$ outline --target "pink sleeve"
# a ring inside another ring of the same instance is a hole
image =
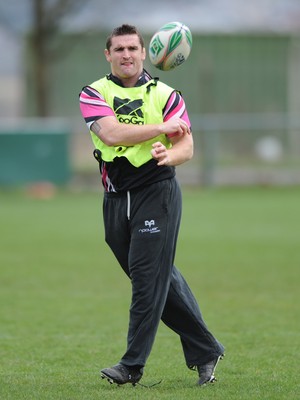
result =
[[[92,88],[87,86],[82,91],[79,98],[80,102],[80,109],[83,116],[89,128],[95,121],[103,117],[108,116],[113,116],[115,115],[111,107],[107,103],[101,94]]]
[[[165,108],[163,112],[163,120],[166,121],[173,117],[179,117],[185,121],[191,129],[191,125],[190,121],[183,98],[177,91],[174,91],[169,98]],[[174,133],[172,134],[168,134],[168,137],[176,136],[178,134]]]

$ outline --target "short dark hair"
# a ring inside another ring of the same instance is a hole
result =
[[[112,42],[112,38],[116,36],[130,35],[134,35],[134,34],[138,36],[140,43],[143,49],[145,47],[143,38],[136,27],[132,25],[126,24],[124,24],[120,26],[113,29],[112,33],[107,37],[106,44],[106,49],[109,50],[111,46]]]

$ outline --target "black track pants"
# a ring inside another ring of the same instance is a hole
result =
[[[130,310],[130,317],[127,340],[127,349],[120,362],[126,365],[145,365],[153,344],[160,319],[180,336],[187,365],[196,365],[204,363],[223,353],[224,348],[212,335],[208,330],[203,320],[197,303],[187,283],[174,265],[174,260],[181,215],[181,193],[177,182],[174,178],[156,183],[141,189],[119,194],[105,193],[103,207],[106,240],[126,274],[130,277],[132,286],[132,298]]]

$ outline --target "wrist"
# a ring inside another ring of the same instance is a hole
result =
[[[164,133],[164,127],[163,123],[158,125],[157,126],[158,135],[160,135]]]

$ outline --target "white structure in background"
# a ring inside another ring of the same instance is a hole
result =
[[[280,141],[276,138],[272,136],[266,136],[257,140],[255,147],[255,151],[259,158],[263,160],[264,161],[270,162],[274,162],[278,161],[282,158],[283,154],[283,147]]]

